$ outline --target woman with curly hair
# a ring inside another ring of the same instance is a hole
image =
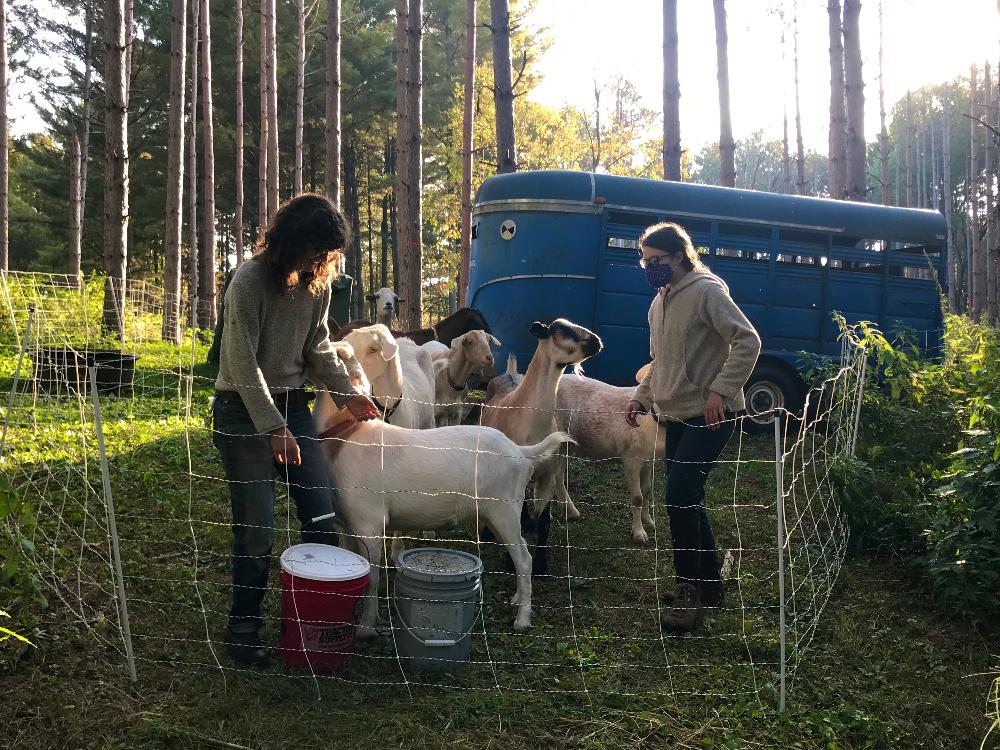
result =
[[[347,407],[356,419],[365,420],[379,416],[372,401],[354,392],[349,375],[330,341],[327,320],[333,279],[350,232],[343,214],[324,196],[305,194],[294,198],[280,208],[261,240],[259,254],[236,270],[225,294],[223,333],[213,412],[214,442],[220,453],[232,500],[232,603],[225,640],[227,651],[236,662],[249,666],[265,666],[269,657],[259,633],[262,627],[261,606],[266,591],[275,529],[274,509],[276,473],[287,483],[291,497],[295,502],[304,542],[337,543],[332,517],[335,504],[332,479],[313,426],[304,385],[307,376],[327,389],[337,406]]]

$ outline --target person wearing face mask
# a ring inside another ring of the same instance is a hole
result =
[[[648,311],[652,364],[630,400],[625,417],[630,427],[638,427],[637,415],[651,411],[666,430],[666,456],[668,471],[665,494],[673,547],[677,589],[664,597],[660,624],[671,631],[688,632],[700,623],[704,608],[721,608],[723,595],[719,561],[710,521],[704,507],[705,481],[735,430],[734,415],[745,409],[743,390],[760,353],[760,336],[732,299],[725,283],[703,265],[686,231],[676,223],[662,223],[649,227],[640,239],[641,266],[651,287],[658,290]]]

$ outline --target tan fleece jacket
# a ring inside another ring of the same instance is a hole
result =
[[[727,409],[736,412],[745,409],[743,388],[755,365],[760,351],[760,339],[755,329],[731,298],[726,284],[711,272],[695,270],[688,273],[671,288],[656,295],[649,309],[651,369],[632,396],[648,410],[654,405],[659,414],[674,421],[683,421],[703,414],[705,401],[712,390],[723,396]]]

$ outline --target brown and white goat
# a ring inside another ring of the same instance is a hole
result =
[[[467,393],[466,383],[472,374],[492,370],[494,359],[490,344],[500,346],[501,342],[493,336],[483,331],[478,330],[468,332],[454,339],[451,346],[440,350],[431,356],[435,374],[435,419],[437,426],[448,426],[461,424],[464,400]],[[430,342],[421,348],[429,349],[433,345],[444,347],[437,342]]]
[[[539,341],[523,380],[510,392],[484,405],[481,414],[482,424],[497,428],[519,445],[531,445],[555,431],[555,412],[557,404],[557,393],[565,368],[570,365],[576,366],[604,348],[600,338],[588,329],[561,318],[548,325],[538,322],[532,324],[530,331]],[[578,518],[579,514],[560,478],[565,460],[558,456],[546,462],[536,470],[534,477],[536,485],[535,512],[537,523],[537,542],[534,558],[535,573],[544,573],[547,569],[546,547],[550,523],[549,503],[554,498],[566,504],[567,518]]]

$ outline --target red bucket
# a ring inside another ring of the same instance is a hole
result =
[[[288,666],[310,669],[315,672],[326,672],[342,665],[353,652],[356,625],[363,609],[365,591],[368,585],[370,565],[362,556],[341,548],[322,544],[309,543],[290,547],[281,555],[282,613],[280,646],[283,662]]]

